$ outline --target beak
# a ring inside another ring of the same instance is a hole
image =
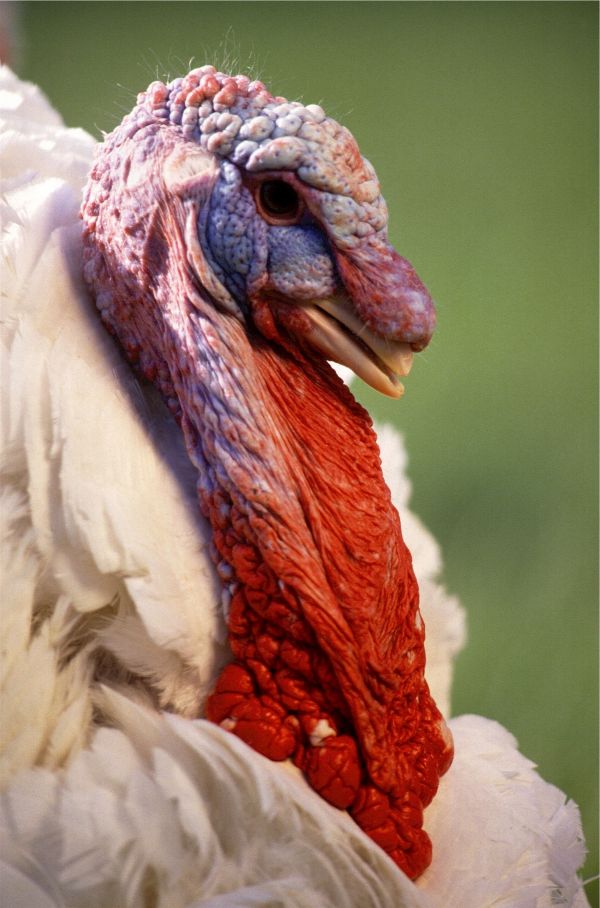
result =
[[[412,365],[413,353],[409,343],[385,339],[373,333],[356,315],[351,300],[342,292],[326,299],[314,300],[302,307],[311,322],[305,334],[307,340],[327,358],[348,367],[365,382],[381,393],[394,398],[402,396],[404,388],[397,376],[407,376]]]
[[[254,321],[265,336],[273,338],[279,336],[273,318],[292,335],[301,339],[327,359],[345,365],[377,391],[393,398],[402,397],[405,389],[398,378],[408,374],[412,365],[413,351],[421,351],[428,343],[435,327],[435,312],[431,298],[409,262],[400,256],[385,240],[369,238],[351,249],[333,248],[343,287],[331,297],[304,301],[283,300],[261,290],[252,300]]]
[[[365,239],[352,249],[335,249],[336,261],[339,273],[357,316],[374,334],[388,341],[398,341],[409,345],[415,351],[423,350],[431,339],[435,326],[435,310],[431,297],[410,263],[398,254],[386,239],[376,236]]]

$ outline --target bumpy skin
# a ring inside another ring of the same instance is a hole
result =
[[[418,590],[396,512],[382,478],[378,452],[369,417],[314,349],[304,303],[344,290],[360,318],[377,334],[424,348],[434,327],[432,300],[411,267],[386,241],[387,214],[372,167],[361,157],[353,137],[314,105],[303,106],[272,97],[261,84],[203,67],[168,85],[153,82],[132,111],[100,147],[83,203],[85,275],[104,321],[143,376],[155,383],[181,424],[190,458],[197,467],[199,502],[213,529],[215,562],[223,583],[233,661],[223,672],[207,705],[207,715],[273,760],[292,758],[323,798],[348,811],[412,878],[429,864],[432,848],[422,827],[423,813],[452,757],[452,742],[424,680],[424,631],[418,608]],[[274,223],[259,210],[258,193],[262,179],[290,182],[303,204],[291,223]]]

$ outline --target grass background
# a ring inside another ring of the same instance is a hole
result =
[[[390,237],[401,253],[412,261],[438,303],[439,329],[429,349],[418,358],[402,403],[386,401],[362,386],[357,393],[377,418],[392,421],[406,434],[415,508],[444,546],[446,582],[469,610],[470,643],[457,665],[453,712],[475,712],[498,719],[515,734],[524,753],[537,762],[541,772],[581,805],[590,854],[584,875],[597,874],[597,420],[596,416],[597,184],[597,4],[574,2],[498,3],[211,3],[37,3],[1,4],[0,15],[12,15],[15,34],[13,65],[19,74],[40,84],[68,122],[94,132],[111,129],[132,104],[134,95],[156,76],[184,74],[191,58],[258,74],[278,94],[318,103],[352,130],[366,156],[375,164],[391,213]],[[598,905],[597,882],[587,889],[592,905]]]

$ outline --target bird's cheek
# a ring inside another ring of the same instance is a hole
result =
[[[255,213],[253,219],[249,222],[246,234],[247,240],[253,251],[252,257],[245,275],[245,289],[246,297],[249,302],[265,287],[269,280],[268,267],[268,235],[267,226],[259,215]]]
[[[326,240],[319,229],[304,226],[276,227],[270,226],[267,231],[268,253],[268,277],[261,287],[292,303],[303,302],[326,297],[334,293],[338,285],[337,275]]]
[[[251,194],[242,186],[237,168],[225,163],[221,165],[222,172],[213,189],[208,209],[201,213],[198,225],[202,244],[207,257],[214,265],[215,274],[228,291],[242,306],[245,302],[249,287],[263,283],[267,260],[266,225],[257,214]]]

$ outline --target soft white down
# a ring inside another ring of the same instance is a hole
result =
[[[137,382],[98,320],[81,281],[78,208],[95,141],[81,130],[66,129],[40,91],[0,69],[0,158],[2,181],[2,502],[2,737],[0,751],[0,821],[3,903],[12,908],[230,908],[252,906],[356,908],[543,908],[588,905],[576,873],[585,856],[578,809],[557,789],[542,780],[509,733],[495,722],[471,715],[450,720],[457,756],[425,818],[434,846],[434,863],[414,885],[347,816],[321,800],[291,766],[271,763],[216,726],[197,718],[213,679],[228,656],[219,587],[208,555],[209,533],[198,512],[193,475],[176,426],[154,393]],[[391,426],[378,429],[384,468],[415,562],[427,631],[428,679],[439,708],[449,715],[452,660],[464,642],[464,613],[440,584],[441,558],[435,541],[408,507],[410,493],[403,443]],[[94,724],[100,713],[112,727]]]

